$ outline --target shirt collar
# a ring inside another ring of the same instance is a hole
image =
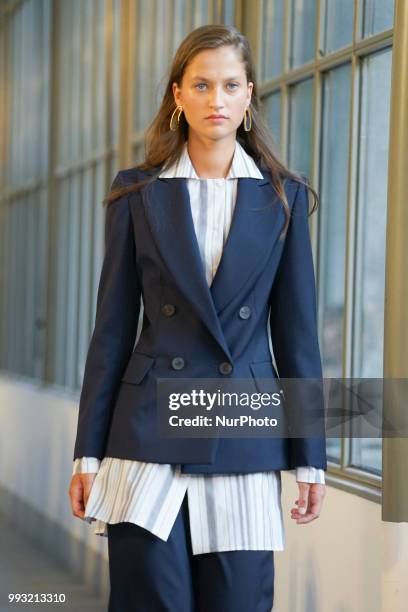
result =
[[[260,179],[264,178],[253,158],[248,155],[240,143],[236,140],[235,148],[232,163],[226,179],[246,177]],[[169,168],[163,170],[158,176],[158,178],[187,178],[200,179],[196,173],[189,156],[186,141],[180,159]]]

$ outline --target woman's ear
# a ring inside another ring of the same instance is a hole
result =
[[[176,107],[178,104],[179,106],[180,101],[179,100],[179,92],[178,87],[176,82],[173,82],[172,87],[173,95]]]
[[[252,93],[253,87],[253,82],[250,82],[248,83],[249,97],[247,106],[249,107],[250,106]]]

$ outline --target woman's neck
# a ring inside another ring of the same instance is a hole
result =
[[[200,178],[226,178],[231,166],[236,144],[235,140],[224,143],[212,143],[206,146],[203,142],[198,142],[193,139],[187,142],[187,150],[195,171]]]

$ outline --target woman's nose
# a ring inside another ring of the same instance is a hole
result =
[[[223,103],[222,99],[223,97],[223,93],[221,89],[216,89],[210,96],[211,105],[214,110],[214,111],[219,112],[221,111],[223,107]]]

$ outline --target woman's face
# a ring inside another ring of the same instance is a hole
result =
[[[235,138],[236,132],[244,117],[244,111],[249,105],[253,86],[253,82],[247,83],[246,75],[243,64],[240,60],[237,51],[231,46],[225,46],[215,49],[205,50],[197,54],[185,70],[180,88],[173,82],[173,92],[176,104],[182,106],[186,121],[189,125],[189,131],[194,131],[198,137],[215,140],[221,139],[231,136]],[[226,119],[212,120],[207,117],[214,115],[223,115]]]

